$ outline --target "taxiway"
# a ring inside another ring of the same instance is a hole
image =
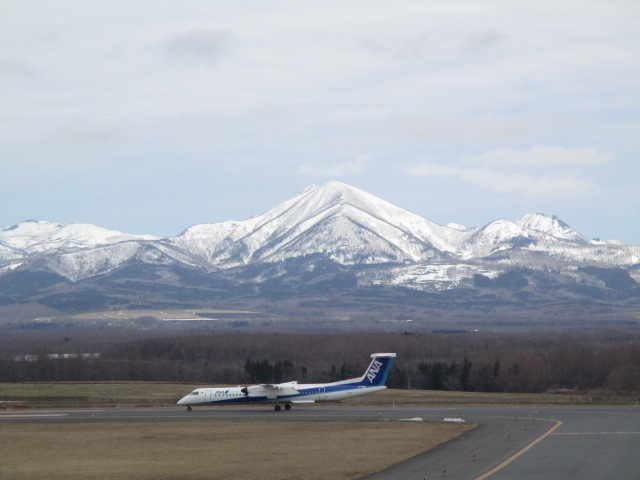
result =
[[[432,450],[369,477],[368,480],[445,478],[506,480],[510,479],[531,480],[543,478],[547,480],[596,479],[637,479],[640,466],[640,407],[517,407],[363,408],[344,406],[296,406],[291,411],[275,413],[269,406],[258,407],[204,407],[188,412],[181,408],[84,410],[8,411],[0,412],[0,422],[119,422],[198,421],[202,422],[267,420],[276,422],[308,420],[321,421],[395,421],[420,418],[425,421],[441,421],[451,419],[477,424],[477,428]]]

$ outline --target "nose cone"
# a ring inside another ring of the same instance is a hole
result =
[[[187,405],[189,404],[189,400],[188,396],[185,396],[177,402],[177,405]]]

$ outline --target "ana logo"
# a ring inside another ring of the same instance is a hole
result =
[[[367,377],[371,383],[373,383],[375,379],[377,374],[380,370],[381,365],[382,367],[382,362],[376,360],[372,363],[371,367],[367,373]]]

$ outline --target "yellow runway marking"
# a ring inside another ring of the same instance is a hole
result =
[[[570,432],[558,433],[554,433],[554,435],[575,435],[573,436],[582,435],[636,435],[640,434],[640,432],[629,432],[622,431],[618,432]]]
[[[552,434],[555,430],[561,426],[563,422],[559,421],[556,421],[555,425],[551,427],[548,431],[527,445],[522,449],[491,470],[480,476],[475,478],[474,480],[482,480],[488,477],[503,468],[517,458],[548,436]]]

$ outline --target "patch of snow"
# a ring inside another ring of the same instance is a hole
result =
[[[11,264],[4,267],[0,268],[0,273],[4,273],[9,271],[14,270],[24,264],[22,263],[14,263],[16,264]]]
[[[443,419],[443,422],[452,423],[464,423],[467,421],[459,417],[455,418],[450,418],[448,417]]]
[[[450,228],[461,231],[466,231],[467,229],[468,228],[460,224],[454,223],[449,223],[446,225],[449,229]]]
[[[403,286],[419,290],[440,291],[455,288],[472,281],[474,275],[478,274],[490,278],[494,278],[501,274],[504,270],[500,268],[489,268],[472,264],[421,264],[390,268],[373,272],[364,272],[359,275],[359,280],[362,285],[393,286]]]

